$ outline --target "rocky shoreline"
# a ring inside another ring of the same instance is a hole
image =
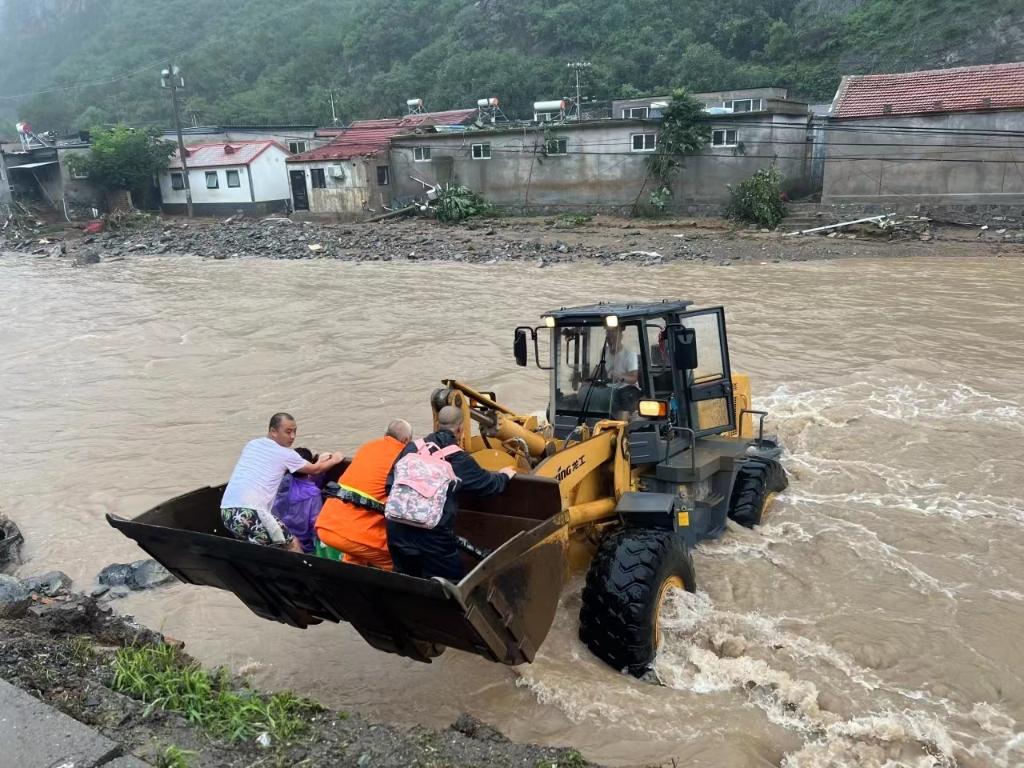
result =
[[[137,214],[108,222],[104,231],[88,234],[70,226],[46,225],[40,221],[24,220],[0,234],[0,250],[69,261],[81,265],[152,255],[187,256],[217,260],[243,258],[326,259],[350,262],[433,261],[485,264],[515,262],[537,267],[584,261],[602,264],[628,263],[646,267],[675,262],[695,262],[726,266],[744,262],[763,263],[832,259],[845,257],[943,254],[1024,255],[1024,243],[972,232],[968,241],[957,228],[929,230],[927,234],[861,231],[828,237],[811,236],[790,238],[776,232],[733,229],[720,220],[635,220],[601,217],[513,218],[471,221],[457,226],[446,226],[431,220],[414,219],[375,223],[328,224],[277,217],[258,219],[236,216],[221,221],[168,218]]]
[[[590,765],[577,751],[516,744],[505,738],[497,729],[464,714],[447,729],[407,728],[371,721],[357,714],[333,711],[287,693],[269,694],[251,690],[244,679],[203,669],[182,650],[180,644],[113,612],[110,606],[90,595],[70,591],[70,580],[58,572],[21,580],[0,573],[0,678],[116,743],[119,753],[153,765],[179,768],[321,766],[456,768],[478,766],[552,768],[581,768]],[[182,676],[181,686],[189,686],[190,705],[175,705],[169,696],[148,697],[124,682],[125,658],[148,651],[173,660],[173,672]],[[242,719],[230,727],[238,734],[233,737],[202,713],[204,694],[212,705],[231,697],[242,704],[233,715]],[[264,725],[259,713],[280,709],[283,700],[294,723],[287,728]]]

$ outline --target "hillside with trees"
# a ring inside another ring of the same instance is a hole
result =
[[[185,118],[199,123],[330,122],[332,92],[340,121],[401,113],[406,98],[423,97],[431,110],[466,106],[485,96],[498,96],[509,114],[526,115],[533,100],[571,95],[570,60],[590,60],[585,92],[596,99],[664,92],[680,86],[700,90],[775,84],[789,87],[794,96],[813,101],[829,101],[842,74],[893,71],[1024,59],[1024,5],[1017,0],[669,0],[429,0],[164,0],[157,4],[132,0],[0,0],[0,133],[11,134],[13,120],[26,117],[39,129],[68,130],[122,122],[142,126],[168,125],[168,98],[159,86],[159,72],[172,57],[184,70],[188,89],[184,96]]]

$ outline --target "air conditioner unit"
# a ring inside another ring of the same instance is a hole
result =
[[[337,179],[345,179],[345,171],[343,166],[340,164],[329,166],[329,174],[332,178]]]

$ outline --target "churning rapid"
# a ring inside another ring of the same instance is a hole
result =
[[[491,390],[520,412],[544,409],[544,373],[514,367],[511,329],[555,307],[605,299],[673,297],[726,307],[734,368],[751,374],[756,398],[781,438],[791,481],[759,530],[735,529],[694,552],[700,592],[674,595],[662,623],[667,635],[655,667],[662,685],[631,679],[601,665],[576,639],[579,579],[566,591],[557,621],[535,664],[511,670],[453,651],[427,666],[371,650],[346,625],[297,630],[257,619],[229,593],[181,585],[123,600],[118,606],[181,641],[201,660],[250,671],[263,686],[291,688],[326,702],[401,722],[445,724],[467,710],[516,739],[575,746],[594,760],[617,765],[671,761],[697,766],[784,765],[1014,766],[1024,762],[1024,262],[1002,259],[849,260],[724,268],[682,263],[649,268],[576,264],[539,270],[518,265],[388,264],[151,258],[84,268],[0,255],[0,383],[4,429],[0,505],[24,530],[30,559],[22,574],[61,567],[86,589],[101,566],[142,556],[132,543],[105,525],[104,512],[132,516],[177,493],[225,480],[244,441],[262,431],[269,413],[286,408],[299,418],[299,445],[348,451],[382,431],[390,417],[405,417],[422,433],[429,425],[428,395],[442,378],[455,377]]]

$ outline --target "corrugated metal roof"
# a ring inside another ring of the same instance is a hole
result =
[[[1000,109],[1024,109],[1024,62],[890,74],[880,74],[844,77],[833,101],[832,118],[851,118],[951,112],[961,112]]]
[[[414,114],[401,117],[356,121],[346,128],[317,130],[317,136],[337,136],[330,144],[290,157],[288,162],[305,162],[345,160],[355,157],[375,155],[386,149],[392,136],[414,131],[418,128],[439,125],[457,125],[465,123],[477,115],[477,109],[465,109],[440,112]]]
[[[288,150],[278,143],[271,140],[261,141],[239,141],[190,145],[186,147],[188,167],[196,168],[247,165],[269,148],[273,146],[288,154]],[[170,168],[178,168],[182,167],[177,151],[168,164]]]

